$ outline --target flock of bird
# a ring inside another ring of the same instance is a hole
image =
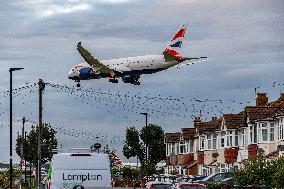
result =
[[[165,96],[160,94],[147,93],[147,94],[125,90],[109,89],[87,88],[82,87],[79,89],[74,86],[69,86],[50,83],[45,83],[45,90],[44,99],[47,93],[55,93],[52,98],[63,98],[69,102],[76,103],[74,106],[78,106],[82,115],[86,110],[86,114],[90,112],[94,115],[98,113],[102,113],[106,116],[115,116],[127,123],[127,126],[134,126],[141,123],[142,117],[137,116],[142,112],[147,112],[151,118],[151,122],[159,125],[159,123],[166,123],[169,125],[181,124],[182,127],[186,127],[182,124],[192,122],[195,116],[202,117],[203,120],[209,120],[212,116],[217,117],[229,113],[237,113],[240,109],[247,105],[251,105],[254,101],[227,100],[221,99],[200,98],[200,97]],[[98,142],[115,146],[124,144],[124,133],[116,135],[112,134],[95,131],[92,129],[81,127],[73,128],[65,124],[64,116],[61,116],[60,113],[66,114],[71,112],[62,112],[58,110],[57,115],[50,123],[57,133],[81,140],[83,139],[92,142]],[[25,83],[23,86],[13,89],[13,104],[17,105],[17,109],[23,106],[22,109],[26,111],[26,106],[37,103],[38,88],[37,83]],[[5,118],[8,120],[9,100],[9,91],[4,91],[2,97],[0,93],[0,119],[1,119],[0,128],[3,128],[9,125],[8,122],[4,122]],[[28,120],[37,120],[37,108],[33,111],[25,112],[25,116]],[[53,104],[45,103],[43,107],[45,111],[56,111],[57,109],[53,100]],[[278,82],[274,82],[272,87],[282,87],[284,84]],[[36,121],[29,121],[36,126]],[[76,116],[76,111],[72,113]],[[18,122],[22,121],[18,118]]]

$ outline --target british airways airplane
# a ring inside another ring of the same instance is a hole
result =
[[[122,78],[123,83],[130,83],[134,85],[140,85],[139,79],[141,74],[150,74],[158,72],[169,68],[177,65],[183,62],[188,60],[199,59],[205,59],[208,57],[184,57],[179,54],[186,29],[186,25],[182,25],[178,30],[178,31],[173,37],[161,55],[149,55],[133,57],[115,59],[103,60],[99,60],[95,58],[85,49],[81,45],[81,41],[77,45],[77,49],[86,62],[73,66],[68,75],[68,78],[77,81],[77,87],[80,87],[80,80],[85,80],[105,78],[109,78],[109,82],[118,83],[117,78]]]

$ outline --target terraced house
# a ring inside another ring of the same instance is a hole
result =
[[[182,128],[180,132],[165,134],[166,154],[166,167],[165,172],[170,173],[174,170],[182,174],[192,175],[199,174],[208,175],[215,172],[226,172],[230,170],[241,166],[247,160],[259,154],[263,155],[269,159],[273,159],[283,155],[284,147],[284,92],[276,101],[268,102],[268,98],[266,93],[257,93],[256,106],[250,106],[244,107],[244,111],[237,114],[224,114],[221,118],[214,117],[209,121],[202,121],[200,117],[196,117],[193,122],[194,128]]]

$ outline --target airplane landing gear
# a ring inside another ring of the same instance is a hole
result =
[[[76,79],[75,82],[77,82],[76,87],[78,87],[78,89],[81,85],[80,84],[80,79]]]
[[[118,83],[118,81],[119,80],[115,79],[115,77],[112,78],[111,79],[110,77],[109,82],[114,83]]]

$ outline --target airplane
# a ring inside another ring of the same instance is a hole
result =
[[[183,41],[186,29],[186,25],[182,25],[175,34],[172,38],[169,43],[164,50],[162,54],[158,55],[149,55],[133,57],[115,59],[103,60],[99,60],[93,57],[90,52],[83,48],[80,41],[77,45],[77,49],[78,51],[85,61],[85,63],[78,64],[72,67],[73,68],[69,71],[68,78],[77,81],[77,87],[80,87],[80,80],[87,80],[105,78],[109,78],[109,82],[114,83],[119,83],[117,78],[121,78],[124,83],[129,83],[135,85],[140,85],[139,77],[143,74],[152,74],[169,68],[177,65],[185,61],[191,60],[202,59],[207,59],[207,57],[184,57],[180,55],[181,46]]]

